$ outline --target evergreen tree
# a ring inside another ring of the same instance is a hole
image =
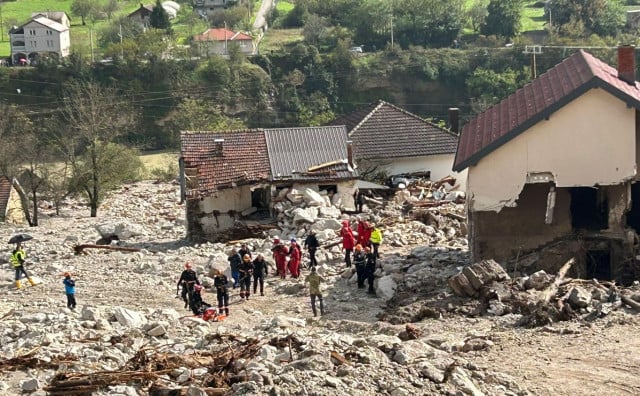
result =
[[[519,33],[521,26],[521,19],[523,8],[523,4],[522,0],[490,0],[487,10],[488,14],[480,30],[483,35],[494,35],[509,38],[513,37]]]
[[[150,26],[157,29],[169,30],[171,29],[171,25],[169,20],[169,16],[165,9],[161,6],[160,0],[156,0],[156,3],[150,15],[149,20]]]

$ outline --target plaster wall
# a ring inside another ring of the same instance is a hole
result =
[[[527,174],[547,172],[552,174],[557,187],[608,185],[619,184],[636,176],[636,110],[602,89],[593,89],[566,105],[547,120],[543,120],[489,154],[469,169],[467,189],[471,211],[500,211],[505,207],[513,207],[527,180]]]
[[[382,166],[390,175],[395,174],[423,171],[431,171],[431,180],[436,181],[444,177],[451,176],[455,177],[459,190],[465,190],[467,179],[467,168],[461,172],[455,172],[452,170],[455,154],[443,154],[438,155],[408,158],[402,158],[390,160],[388,164]]]
[[[188,223],[189,229],[189,235],[197,237],[208,237],[220,233],[234,225],[236,215],[242,211],[251,207],[251,193],[250,186],[240,186],[240,187],[221,190],[217,192],[214,196],[207,197],[197,202],[197,205],[192,204],[188,206],[188,211],[192,212],[187,214]]]

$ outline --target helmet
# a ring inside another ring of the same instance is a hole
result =
[[[342,225],[345,227],[349,226],[349,221],[347,220],[343,220]]]
[[[274,236],[274,240],[273,243],[280,243],[280,238],[276,236],[275,238]]]
[[[63,275],[65,278],[69,277],[72,275],[68,272],[64,272]]]
[[[296,243],[296,240],[297,239],[293,238],[289,241],[292,243]]]
[[[192,264],[190,262],[186,262],[184,266],[186,270],[187,269],[188,269],[192,268]]]
[[[355,247],[355,250],[362,250],[362,246],[361,244],[357,244]]]
[[[196,291],[200,291],[204,288],[200,285],[194,285],[194,290]]]
[[[251,260],[251,257],[247,254],[246,253],[243,257],[243,261],[247,262]]]

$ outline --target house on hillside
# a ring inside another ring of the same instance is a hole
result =
[[[346,125],[349,137],[353,142],[353,157],[361,173],[374,166],[390,175],[417,172],[430,172],[430,179],[435,181],[451,175],[456,178],[456,183],[462,191],[466,185],[466,171],[453,172],[452,168],[458,139],[457,135],[458,115],[457,109],[450,109],[451,130],[440,127],[418,116],[384,101],[380,101],[331,121],[331,125]]]
[[[640,86],[635,78],[635,48],[621,46],[618,50],[618,69],[612,67],[583,50],[579,50],[505,99],[469,121],[462,129],[454,167],[457,172],[468,168],[467,197],[470,243],[474,260],[493,258],[510,268],[529,272],[540,269],[555,273],[562,264],[571,258],[576,259],[572,275],[587,278],[612,279],[627,282],[637,278],[635,271],[640,227],[640,187],[638,172],[640,157]]]
[[[237,4],[238,4],[238,0],[194,0],[193,5],[194,10],[200,15],[204,17],[208,17],[213,15],[216,11],[220,11],[228,8]]]
[[[25,211],[23,210],[23,206],[21,198],[21,186],[15,178],[10,178],[6,176],[0,176],[0,223],[5,223],[22,224],[26,222]]]
[[[243,217],[256,211],[260,211],[269,215],[274,201],[282,191],[291,188],[308,188],[329,194],[335,203],[341,201],[344,208],[354,209],[353,195],[355,191],[357,174],[349,159],[346,132],[343,126],[247,130],[218,133],[204,132],[181,132],[181,148],[180,165],[182,198],[186,201],[188,238],[195,240],[217,240],[225,237],[224,233]]]
[[[149,24],[150,16],[153,10],[154,5],[145,5],[141,3],[139,8],[127,15],[127,18],[134,21],[143,27],[148,28]]]
[[[39,58],[49,57],[62,58],[70,55],[70,36],[69,27],[47,18],[43,16],[37,16],[20,26],[14,27],[9,31],[12,64],[17,65],[36,64]]]
[[[211,28],[199,35],[193,36],[193,41],[201,56],[206,57],[213,55],[228,55],[228,46],[235,42],[239,47],[241,52],[246,55],[251,55],[255,54],[255,47],[252,37],[242,32],[234,32],[225,28]]]
[[[71,18],[66,12],[62,11],[41,11],[37,12],[33,12],[31,15],[31,19],[41,16],[49,19],[59,23],[68,28],[72,27],[71,26]]]

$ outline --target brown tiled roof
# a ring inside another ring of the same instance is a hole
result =
[[[200,132],[181,132],[181,158],[183,159],[185,168],[197,168],[199,185],[198,190],[201,196],[207,196],[219,189],[269,180],[269,163],[264,132],[257,130],[246,130],[222,133]],[[215,139],[224,139],[220,143],[222,150],[219,149]]]
[[[347,133],[345,127],[341,126],[305,127],[293,128],[265,129],[265,133],[272,175],[272,180],[303,180],[307,181],[319,179],[327,179],[329,171],[331,179],[348,179],[355,178],[355,172],[347,165]],[[342,160],[342,164],[333,164],[334,166],[317,171],[315,176],[307,170],[311,167]]]
[[[620,80],[616,69],[583,50],[579,50],[502,101],[470,120],[462,129],[453,170],[459,171],[478,162],[483,157],[561,108],[566,104],[593,88],[601,88],[624,101],[630,106],[640,109],[640,87],[637,82],[633,85]]]
[[[416,115],[384,101],[380,100],[379,102],[339,118],[331,122],[332,125],[342,124],[346,125],[354,147],[354,158],[359,159],[372,159],[416,157],[455,153],[457,142],[457,136],[447,130],[427,121]]]
[[[222,28],[210,28],[201,34],[194,36],[194,41],[226,41],[247,40],[251,41],[252,37],[244,33],[240,32],[234,32],[230,30]]]
[[[0,221],[4,221],[6,215],[7,207],[12,187],[11,179],[5,176],[0,176]]]

